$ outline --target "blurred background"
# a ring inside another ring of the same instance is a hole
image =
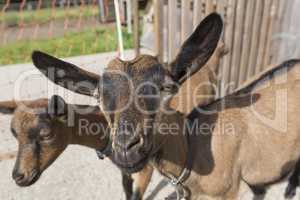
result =
[[[98,53],[116,50],[118,44],[115,23],[115,12],[114,1],[106,0],[0,0],[0,7],[1,12],[0,17],[0,52],[1,56],[0,60],[0,64],[3,65],[18,63],[30,62],[30,55],[33,49],[38,49],[62,57],[66,57]],[[119,7],[117,8],[120,13],[120,19],[123,26],[122,30],[124,45],[126,49],[133,47],[132,26],[125,27],[129,19],[130,26],[133,18],[131,1],[120,1]],[[147,0],[137,0],[140,8],[139,12],[143,12],[147,4]],[[130,17],[126,17],[129,10]],[[130,3],[130,9],[126,9]]]
[[[141,48],[147,48],[153,55],[158,55],[161,61],[167,62],[173,59],[182,43],[205,16],[212,12],[217,12],[222,15],[225,22],[223,41],[230,51],[228,55],[224,57],[220,66],[220,73],[222,77],[221,83],[233,83],[229,91],[233,90],[246,80],[269,66],[278,64],[284,60],[300,56],[299,41],[300,14],[296,11],[300,5],[300,0],[255,0],[249,1],[241,0],[113,0],[0,0],[0,65],[30,62],[31,50],[38,49],[59,57],[69,57],[107,52],[118,51],[117,56],[123,56],[123,49],[135,49],[135,55],[139,54]],[[117,28],[120,23],[121,29]]]

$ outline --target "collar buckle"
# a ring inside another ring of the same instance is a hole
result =
[[[93,97],[97,100],[98,103],[100,103],[100,94],[98,90],[99,89],[95,89],[93,93]]]
[[[103,160],[104,158],[110,156],[112,152],[111,143],[112,145],[110,138],[107,144],[103,150],[96,150],[96,153],[99,159]]]

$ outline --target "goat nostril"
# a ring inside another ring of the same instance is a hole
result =
[[[131,140],[133,141],[130,141],[126,147],[128,149],[134,148],[132,147],[139,145],[137,144],[141,143],[141,141],[140,137],[135,137]]]
[[[13,174],[13,179],[17,182],[19,182],[23,180],[25,176],[26,175],[16,172],[14,173]]]
[[[142,142],[142,141],[140,137],[136,136],[131,136],[121,135],[122,134],[118,135],[115,141],[115,146],[119,148],[120,150],[125,151],[126,151],[135,147],[143,143]]]

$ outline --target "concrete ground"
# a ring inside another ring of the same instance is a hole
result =
[[[101,161],[97,159],[94,150],[79,146],[70,146],[49,169],[45,171],[43,175],[35,185],[27,188],[21,188],[17,187],[11,177],[17,145],[15,140],[10,132],[9,125],[11,116],[0,114],[0,199],[7,200],[76,200],[86,199],[89,200],[99,199],[108,200],[117,200],[124,199],[121,184],[121,179],[119,171],[108,159]],[[51,97],[53,93],[63,95],[67,102],[71,102],[85,104],[96,104],[95,100],[80,95],[76,95],[61,88],[55,87],[52,83],[47,83],[45,78],[35,70],[32,64],[21,64],[23,65],[6,66],[0,68],[0,100],[9,100],[15,97],[17,99],[32,99],[40,97]],[[116,55],[115,52],[95,55],[66,59],[91,71],[98,73],[105,67],[108,61]],[[160,200],[164,199],[172,194],[174,190],[159,174],[155,173],[146,194],[145,199],[150,200],[155,199]],[[267,200],[278,200],[283,199],[283,193],[286,183],[282,183],[271,188],[265,198]],[[239,199],[244,200],[249,200],[254,198],[246,186],[244,185]],[[133,58],[133,51],[126,51],[126,58]],[[299,195],[294,199],[300,199]]]

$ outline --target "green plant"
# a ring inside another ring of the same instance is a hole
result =
[[[103,28],[99,29],[88,29],[84,31],[80,32],[72,33],[65,34],[64,36],[49,39],[37,40],[26,40],[13,42],[0,47],[0,65],[29,62],[31,61],[31,54],[33,50],[40,50],[59,57],[66,57],[82,55],[98,53],[103,52],[114,51],[117,49],[118,45],[116,32],[114,28]],[[124,44],[125,49],[132,48],[133,46],[133,40],[132,36],[123,30]]]

